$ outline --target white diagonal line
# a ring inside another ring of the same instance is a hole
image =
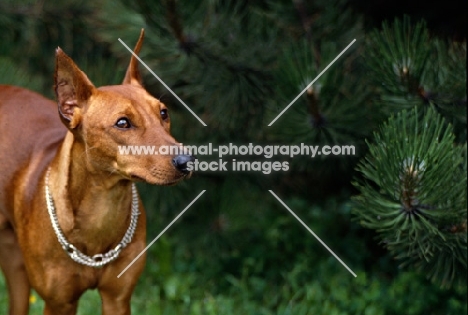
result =
[[[171,92],[174,97],[183,105],[184,105],[191,114],[200,121],[201,124],[206,127],[207,126],[203,121],[203,120],[196,115],[189,107],[189,106],[184,103],[168,86],[164,83],[160,77],[153,72],[133,51],[119,38],[118,39],[123,46],[136,58],[153,76],[157,78],[164,87]]]
[[[304,223],[287,205],[271,190],[268,191],[288,210],[305,228],[323,245],[340,263],[355,277],[357,277],[357,275],[339,258],[322,240]]]
[[[150,247],[170,228],[170,226],[178,220],[195,202],[195,201],[201,197],[201,195],[207,190],[203,190],[183,211],[161,232],[160,233],[152,242],[148,244],[146,248],[125,268],[116,278],[120,278],[122,274],[126,272],[149,248]]]
[[[335,59],[306,87],[303,91],[299,93],[296,98],[291,101],[283,110],[280,114],[278,114],[276,118],[272,120],[272,122],[267,126],[270,126],[293,105],[302,94],[313,85],[313,83],[320,78],[323,73],[327,71],[330,66],[343,55],[346,51],[356,40],[355,38]]]

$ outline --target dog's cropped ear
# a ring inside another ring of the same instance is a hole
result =
[[[81,112],[90,97],[95,90],[95,88],[84,72],[79,69],[70,57],[68,57],[60,48],[56,48],[56,55],[55,82],[54,87],[58,103],[58,110],[62,121],[69,129],[73,129],[77,127],[81,120]]]
[[[137,58],[132,54],[130,61],[130,63],[127,69],[125,77],[123,81],[123,84],[129,84],[143,86],[141,78],[138,65],[139,62]],[[134,49],[134,52],[137,56],[139,53],[143,42],[144,36],[144,29],[142,29],[140,35],[140,36]]]

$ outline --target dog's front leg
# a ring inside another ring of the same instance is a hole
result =
[[[75,315],[77,311],[78,304],[77,301],[73,302],[65,303],[47,302],[46,300],[46,304],[44,310],[44,315]]]
[[[144,268],[146,255],[142,255],[119,279],[117,276],[128,264],[128,260],[116,264],[115,268],[110,268],[105,271],[103,278],[98,288],[102,303],[102,315],[131,315],[131,310],[130,303],[132,294],[136,286],[138,278]],[[136,246],[140,252],[143,248],[144,242],[140,246]],[[129,247],[133,247],[134,243]]]
[[[127,295],[119,297],[112,292],[108,291],[100,290],[100,292],[102,303],[102,315],[131,315],[131,310],[130,305],[131,293]]]
[[[121,277],[117,279],[117,271],[121,271],[116,268],[108,272],[113,278],[107,278],[102,285],[98,287],[99,293],[101,297],[102,305],[102,315],[131,315],[131,310],[130,303],[132,294],[135,288],[139,274],[143,268],[144,256],[142,262],[138,261]]]
[[[15,234],[12,227],[3,222],[1,212],[0,214],[0,267],[4,273],[8,288],[10,309],[8,314],[15,315],[28,315],[30,287],[24,264],[23,257]]]

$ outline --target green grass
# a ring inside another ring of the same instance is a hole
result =
[[[152,284],[149,274],[145,274],[132,300],[132,308],[133,314],[167,315],[172,314],[214,315],[235,314],[295,314],[299,315],[314,314],[352,314],[340,309],[339,304],[348,304],[352,313],[359,314],[385,314],[377,305],[378,299],[376,295],[363,293],[367,295],[366,302],[353,303],[350,295],[357,290],[350,287],[337,289],[335,294],[329,295],[328,289],[321,286],[319,282],[315,281],[306,286],[299,288],[295,291],[293,283],[287,283],[271,286],[261,279],[257,278],[246,280],[237,279],[233,277],[227,277],[232,284],[230,295],[214,295],[204,290],[205,285],[196,286],[190,279],[191,288],[186,287],[185,277],[172,277],[160,286]],[[100,300],[97,291],[89,291],[81,298],[78,314],[95,314],[100,308]],[[43,302],[33,291],[30,315],[42,314]],[[367,286],[365,276],[361,273],[359,284]],[[0,300],[0,309],[6,308],[6,302],[3,296]],[[351,276],[344,274],[340,275],[349,278],[345,283],[352,284]],[[4,290],[2,281],[0,282],[0,289]],[[355,296],[357,301],[363,297]],[[359,310],[359,313],[352,310]]]
[[[267,207],[261,220],[250,221],[249,225],[236,222],[242,215],[237,208],[235,215],[225,214],[232,224],[220,230],[213,230],[207,224],[206,216],[195,209],[174,226],[150,248],[145,270],[132,297],[132,314],[171,315],[355,315],[458,315],[467,313],[466,286],[444,290],[439,288],[420,275],[409,271],[399,270],[395,261],[381,248],[375,246],[374,235],[356,225],[351,225],[349,204],[331,201],[319,207],[297,199],[286,201],[303,219],[317,235],[323,236],[325,242],[358,274],[356,279],[345,269],[312,237],[288,214]],[[80,300],[78,315],[100,314],[100,299],[97,291],[89,291]],[[148,239],[159,233],[174,214],[169,212],[164,216],[158,213],[157,217],[149,211]],[[0,314],[4,314],[7,307],[5,281],[0,275]],[[43,302],[34,292],[30,315],[42,314]]]
[[[447,291],[440,290],[430,285],[426,280],[415,274],[403,272],[392,281],[386,280],[384,275],[370,275],[358,270],[358,277],[354,278],[331,259],[324,260],[317,266],[308,266],[299,262],[292,269],[280,271],[283,281],[271,282],[261,277],[246,274],[239,277],[219,274],[217,279],[208,279],[199,272],[172,274],[163,281],[157,272],[158,268],[150,258],[148,266],[140,281],[132,300],[132,314],[167,315],[171,314],[204,315],[229,315],[236,314],[269,315],[277,314],[282,315],[330,315],[363,314],[369,315],[402,314],[414,315],[427,314],[446,314],[451,315],[466,314],[466,289]],[[99,314],[100,306],[100,299],[97,291],[88,291],[80,300],[78,315]],[[30,315],[42,314],[43,302],[33,291]],[[6,300],[4,280],[0,277],[0,314],[6,311]]]

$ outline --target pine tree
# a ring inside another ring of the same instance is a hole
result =
[[[187,100],[210,126],[215,126],[210,141],[279,143],[355,144],[361,154],[366,152],[363,140],[371,137],[371,132],[390,115],[398,115],[380,130],[381,152],[370,143],[368,154],[358,168],[365,184],[357,184],[361,194],[356,198],[356,215],[364,226],[381,232],[382,240],[393,256],[423,272],[439,284],[447,287],[466,273],[466,178],[462,153],[466,148],[466,45],[431,39],[425,23],[413,23],[406,17],[368,35],[363,46],[354,48],[310,88],[271,129],[258,128],[267,123],[325,67],[352,38],[364,38],[359,23],[349,23],[354,15],[336,8],[345,8],[345,2],[337,1],[331,6],[324,3],[306,4],[297,0],[295,8],[285,2],[258,4],[243,2],[211,2],[193,3],[168,0],[159,5],[141,1],[136,7],[148,26],[160,35],[149,43],[152,49],[144,57],[180,96]],[[335,185],[341,181],[332,175],[338,170],[344,182],[351,179],[354,159],[298,159],[292,161],[292,171],[283,177],[284,182],[302,182],[308,185]],[[265,184],[265,180],[250,176],[242,177],[213,173],[220,189],[206,183],[211,191],[216,191],[220,200],[231,198],[233,182],[251,187],[257,182]],[[204,138],[204,132],[182,136],[196,142]],[[304,18],[310,10],[322,13],[312,22]],[[236,201],[234,207],[239,214],[247,203]],[[399,155],[390,159],[382,154],[397,154],[389,151],[394,145]],[[386,190],[392,194],[394,204],[388,205]],[[398,221],[390,214],[399,217],[407,213],[406,220]],[[335,26],[332,31],[325,26],[331,23]],[[108,33],[116,37],[116,28]],[[398,114],[403,108],[410,111]],[[374,174],[369,179],[372,166]]]

